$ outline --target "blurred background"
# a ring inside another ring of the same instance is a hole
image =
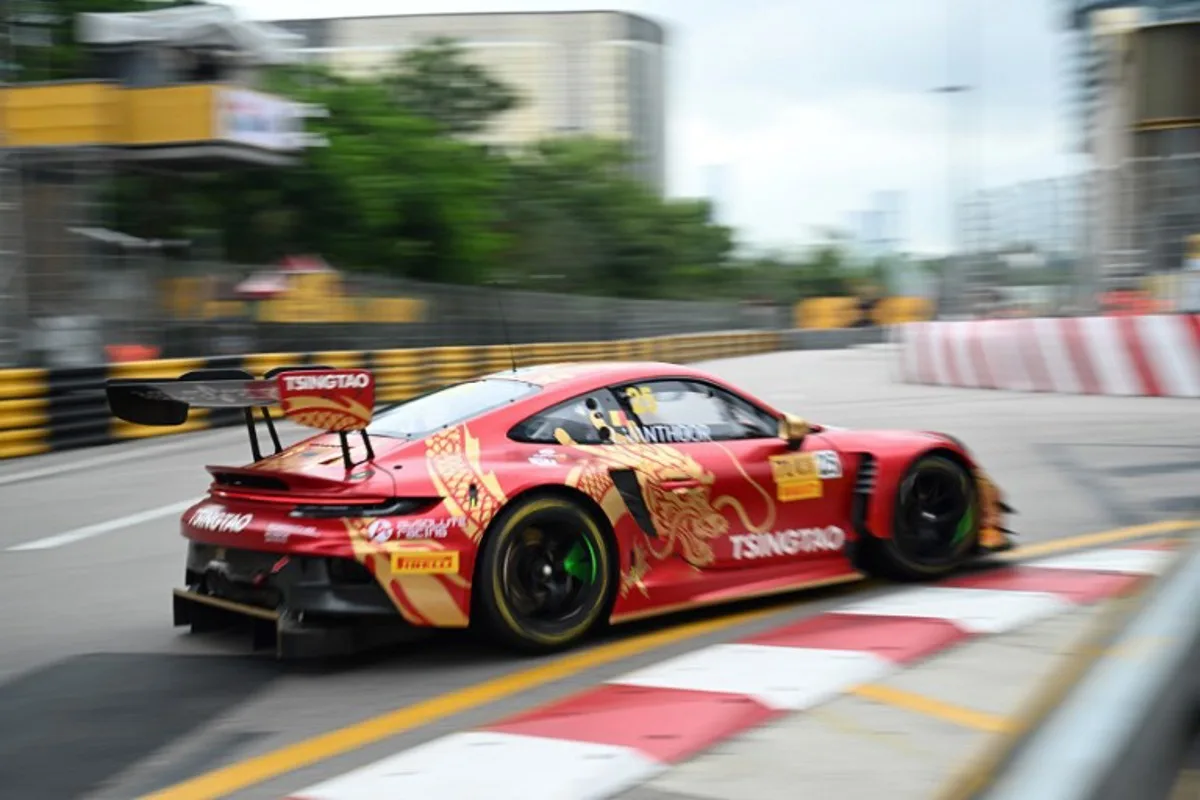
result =
[[[912,319],[1198,310],[1200,305],[1200,91],[1192,69],[1200,53],[1200,1],[1147,0],[1139,5],[1101,0],[947,0],[856,4],[855,14],[806,4],[631,3],[629,11],[571,11],[571,4],[415,3],[404,17],[371,0],[328,5],[260,0],[221,4],[138,0],[5,0],[0,10],[0,366],[58,367],[224,354],[609,339],[724,330],[879,326]]]

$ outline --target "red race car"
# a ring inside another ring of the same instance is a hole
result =
[[[574,645],[597,625],[879,575],[906,581],[942,577],[982,555],[1012,547],[1004,517],[1012,511],[962,442],[944,434],[914,431],[854,431],[818,425],[788,414],[704,371],[666,363],[586,363],[520,368],[447,386],[374,413],[374,377],[369,371],[289,366],[259,378],[240,370],[199,370],[172,381],[110,380],[106,391],[114,415],[141,425],[180,425],[192,407],[242,409],[254,459],[248,466],[208,466],[213,479],[207,497],[182,515],[181,530],[188,543],[185,588],[175,590],[174,622],[200,632],[251,619],[280,657],[330,654],[396,640],[433,628],[477,627],[523,649],[548,650]],[[284,449],[272,419],[274,405],[289,419],[324,432]],[[262,457],[256,408],[273,441],[275,453]]]

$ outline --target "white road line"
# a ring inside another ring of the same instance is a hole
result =
[[[7,548],[9,552],[44,550],[63,546],[174,514],[179,514],[203,498],[198,497],[192,499],[103,522],[75,529],[70,531]]]
[[[1161,574],[1171,565],[1176,557],[1176,552],[1128,548],[1112,548],[1078,553],[1039,560],[1028,561],[1026,565],[1030,567],[1067,570],[1079,570],[1095,572],[1112,572],[1132,574]]]
[[[531,800],[601,800],[613,797],[661,774],[666,766],[629,747],[483,731],[452,734],[290,795],[290,800],[372,800],[383,797],[402,797],[414,800]]]
[[[993,634],[1002,633],[1050,616],[1071,607],[1068,601],[1052,593],[931,586],[909,589],[862,601],[837,609],[837,613],[888,616],[905,616],[947,620],[974,634]]]
[[[645,686],[706,692],[721,692],[753,696],[765,705],[777,709],[798,711],[826,702],[854,685],[871,682],[898,668],[893,663],[871,653],[857,651],[771,646],[735,643],[716,645],[656,664],[611,680],[611,684]]]
[[[157,446],[125,447],[119,445],[108,445],[119,449],[107,454],[81,459],[64,459],[62,463],[28,470],[20,470],[7,475],[0,476],[0,487],[47,477],[55,477],[71,472],[144,458],[151,458],[179,451],[193,450],[211,446],[224,446],[227,439],[232,441],[234,431],[205,431],[209,434],[220,434],[205,436],[201,441],[190,437],[195,434],[182,434],[185,440],[158,444]],[[243,429],[240,433],[244,439],[247,435]],[[130,441],[129,445],[134,445],[138,442]]]

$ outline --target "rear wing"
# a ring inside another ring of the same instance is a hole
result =
[[[283,449],[269,409],[278,406],[285,417],[299,424],[339,435],[346,469],[353,468],[348,437],[351,432],[359,432],[367,452],[367,460],[375,458],[367,430],[373,415],[375,396],[375,379],[370,371],[359,369],[335,369],[323,366],[297,366],[272,369],[261,379],[241,369],[213,369],[192,371],[176,379],[161,380],[119,379],[106,381],[106,393],[109,407],[114,416],[135,424],[151,426],[178,426],[185,422],[191,408],[243,408],[254,461],[263,459],[256,427],[255,409],[259,409],[270,435],[276,454]]]

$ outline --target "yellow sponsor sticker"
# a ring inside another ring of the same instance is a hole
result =
[[[822,483],[817,468],[816,460],[812,454],[804,453],[771,456],[770,460],[777,491],[778,501],[785,502],[820,498],[823,494]]]
[[[630,387],[626,389],[626,394],[629,399],[631,408],[635,414],[639,415],[656,413],[658,409],[656,398],[650,386],[640,386],[638,387]]]
[[[459,570],[459,553],[455,551],[419,552],[406,551],[408,552],[394,552],[391,556],[392,573],[397,574],[456,574]]]

